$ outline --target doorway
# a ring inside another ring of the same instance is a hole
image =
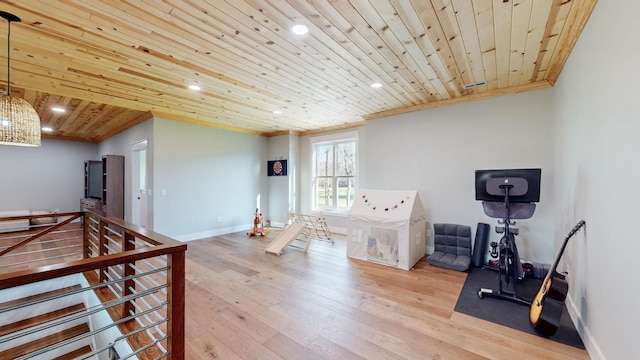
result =
[[[131,221],[134,224],[146,228],[148,216],[147,207],[148,202],[147,189],[147,145],[148,141],[146,139],[132,144],[132,183],[130,187],[131,191],[132,206],[131,213],[132,214]]]

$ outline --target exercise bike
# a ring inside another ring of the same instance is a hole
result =
[[[477,293],[480,298],[491,297],[510,301],[529,306],[531,302],[517,296],[517,282],[524,280],[524,270],[519,256],[515,238],[519,230],[511,227],[516,224],[512,219],[526,219],[531,217],[535,210],[534,201],[539,201],[539,189],[540,169],[520,169],[516,170],[484,171],[484,178],[476,172],[476,200],[483,200],[482,204],[486,215],[498,219],[500,226],[496,226],[496,232],[502,234],[500,241],[491,243],[492,257],[497,258],[498,262],[497,266],[486,266],[498,271],[498,289],[480,288]],[[484,187],[485,191],[479,193],[479,186]]]

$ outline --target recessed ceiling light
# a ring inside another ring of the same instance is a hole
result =
[[[58,106],[55,106],[50,109],[55,112],[62,113],[66,112],[66,109],[62,107]]]
[[[282,114],[282,111],[278,110],[273,111],[274,114]]]
[[[42,127],[41,130],[47,132],[52,132],[53,130],[53,128],[49,127]]]
[[[298,35],[304,35],[308,33],[308,27],[304,25],[299,24],[293,26],[292,29],[293,32]]]
[[[378,88],[382,87],[382,84],[380,83],[375,82],[377,83],[372,83],[370,86],[373,88]]]
[[[197,91],[201,90],[200,86],[193,84],[191,85],[189,85],[189,89],[192,90]]]

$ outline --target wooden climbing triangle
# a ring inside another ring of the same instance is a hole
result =
[[[322,213],[321,212],[315,215],[309,214],[304,214],[289,212],[289,222],[293,224],[294,223],[305,225],[304,231],[298,236],[298,240],[305,241],[306,239],[311,240],[315,239],[318,240],[327,241],[333,243],[332,234],[328,226]]]
[[[332,234],[321,213],[314,215],[296,213],[290,212],[289,215],[288,224],[280,235],[270,243],[265,251],[280,256],[286,248],[290,246],[307,251],[312,240],[318,240],[327,241],[333,243]]]

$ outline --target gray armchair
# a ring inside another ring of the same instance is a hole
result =
[[[453,224],[434,224],[434,238],[435,250],[433,254],[428,257],[428,262],[432,265],[459,271],[468,271],[471,261],[471,228],[468,226]]]

